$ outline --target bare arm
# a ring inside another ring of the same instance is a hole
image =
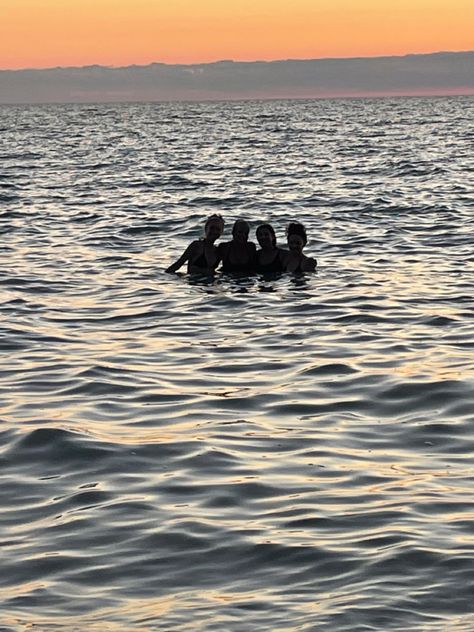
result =
[[[192,242],[186,249],[182,255],[180,256],[178,260],[168,267],[165,271],[167,273],[173,273],[177,271],[184,263],[190,259],[194,246],[195,242]]]
[[[307,257],[305,256],[302,267],[303,271],[313,272],[315,271],[317,266],[317,262],[315,258]]]
[[[289,257],[289,253],[290,254],[288,250],[282,248],[278,248],[278,256],[284,270],[286,271],[286,268]]]
[[[256,246],[254,242],[247,242],[247,249],[248,263],[249,269],[254,270],[256,269],[257,263],[257,253]]]
[[[301,261],[300,257],[288,251],[283,261],[284,269],[286,272],[290,272],[292,273],[296,271],[299,266]]]
[[[228,248],[228,242],[223,242],[217,245],[217,260],[216,267],[222,262],[226,255]]]

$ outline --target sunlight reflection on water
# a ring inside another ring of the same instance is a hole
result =
[[[1,271],[0,472],[3,619],[4,630],[44,629],[137,630],[404,630],[469,632],[472,627],[472,458],[474,313],[473,202],[469,194],[469,129],[473,99],[436,99],[128,105],[85,107],[0,108],[7,125],[6,142],[15,158],[2,156],[8,183],[17,188],[0,209],[3,263]],[[310,238],[308,249],[320,262],[316,275],[202,279],[162,272],[188,242],[201,234],[203,218],[216,210],[226,216],[226,237],[235,218],[245,216],[254,228],[263,219],[272,221],[282,242],[286,222],[296,217],[306,224]],[[14,124],[24,116],[35,124],[27,133]],[[73,134],[87,128],[87,136],[74,141]],[[437,118],[436,130],[423,122]]]

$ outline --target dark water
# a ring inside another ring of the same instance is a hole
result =
[[[431,631],[473,631],[474,263],[474,98],[425,99],[22,107],[0,107],[0,356],[0,465],[0,632],[35,630],[230,632],[264,631],[300,632]],[[287,221],[303,220],[311,237],[307,252],[319,259],[318,274],[297,277],[201,280],[163,274],[163,270],[201,230],[204,217],[213,212],[223,213],[229,227],[236,217],[273,222],[282,241]]]

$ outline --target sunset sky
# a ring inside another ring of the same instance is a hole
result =
[[[393,55],[426,52],[474,50],[474,0],[182,0],[0,0],[0,69],[39,68],[96,64],[118,66],[156,62],[177,63],[196,63],[228,59],[248,61],[262,60]]]

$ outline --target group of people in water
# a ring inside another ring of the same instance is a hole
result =
[[[258,273],[263,274],[289,272],[294,273],[311,272],[315,270],[317,263],[315,259],[307,256],[302,252],[308,241],[305,228],[301,223],[291,222],[287,228],[287,250],[278,247],[275,232],[271,224],[265,223],[259,225],[256,230],[256,236],[260,249],[249,239],[250,225],[242,218],[233,223],[232,240],[215,245],[216,241],[220,238],[224,230],[224,221],[221,215],[214,214],[206,219],[204,238],[191,242],[179,259],[167,268],[166,272],[173,273],[187,263],[189,274],[213,274],[221,263],[222,272],[246,274]]]

